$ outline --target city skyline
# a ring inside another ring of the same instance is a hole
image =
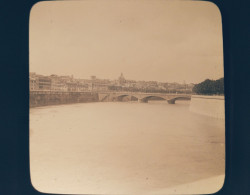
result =
[[[117,77],[113,79],[109,78],[103,78],[98,77],[95,75],[90,75],[87,77],[77,77],[74,75],[69,73],[67,74],[62,75],[58,74],[50,73],[52,74],[42,74],[35,72],[28,72],[31,74],[41,75],[42,76],[49,77],[53,75],[60,77],[72,77],[77,80],[91,80],[91,77],[96,77],[96,79],[104,80],[115,81],[119,80],[119,78],[121,75],[121,73],[124,77],[126,81],[144,82],[150,82],[165,83],[169,83],[188,84],[199,84],[197,83],[189,83],[184,80],[181,82],[175,82],[177,81],[169,82],[165,81],[151,80],[145,80],[131,79],[126,77],[126,75],[121,72],[120,73]],[[217,80],[221,78],[216,79],[213,79],[207,78],[203,80],[203,81],[207,79],[212,80]],[[224,77],[220,77],[222,78]]]
[[[214,4],[207,2],[181,2],[156,1],[152,2],[146,1],[130,1],[116,2],[111,0],[103,2],[95,1],[59,2],[40,2],[32,8],[30,16],[30,71],[46,75],[56,74],[61,75],[73,75],[77,78],[89,78],[92,74],[99,78],[116,79],[122,71],[126,79],[133,80],[148,81],[188,83],[199,83],[206,79],[216,80],[224,76],[223,69],[222,29],[220,12]]]

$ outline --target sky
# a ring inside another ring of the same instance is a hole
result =
[[[209,2],[194,2],[186,0],[182,1],[175,0],[171,1],[165,0],[86,0],[84,1],[71,1],[39,2],[32,7],[30,15],[29,39],[30,71],[45,75],[55,74],[60,75],[72,75],[76,78],[88,79],[93,75],[102,79],[117,79],[122,72],[126,79],[134,80],[157,81],[161,82],[198,83],[206,79],[217,79],[223,77],[223,49],[221,15],[217,6]]]

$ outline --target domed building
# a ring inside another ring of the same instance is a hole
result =
[[[126,82],[125,78],[124,77],[122,72],[120,76],[118,79],[120,85],[124,85]]]

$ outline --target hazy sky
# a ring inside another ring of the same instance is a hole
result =
[[[30,71],[46,75],[54,74],[63,75],[72,75],[76,78],[89,78],[92,74],[100,78],[117,79],[122,71],[126,79],[143,80],[153,80],[165,82],[177,82],[196,83],[207,79],[217,79],[223,76],[223,57],[222,34],[221,18],[219,10],[214,4],[207,2],[152,0],[87,0],[83,1],[70,1],[40,2],[32,8],[30,16]]]

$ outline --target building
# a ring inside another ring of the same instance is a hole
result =
[[[107,79],[99,79],[95,77],[97,76],[91,76],[91,85],[89,86],[89,90],[94,91],[107,91],[108,89],[109,84],[110,86],[110,81]]]
[[[33,77],[34,78],[30,77],[32,78],[29,78],[29,87],[30,91],[33,91],[38,89],[37,80],[37,79]]]
[[[83,83],[77,83],[77,91],[79,92],[88,91],[89,87],[89,86],[86,82],[85,84]]]
[[[38,82],[38,89],[41,90],[51,90],[51,79],[49,77],[45,76],[39,76],[37,80]]]
[[[39,89],[38,88],[37,76],[34,72],[30,72],[29,75],[29,90],[32,91]]]
[[[67,87],[64,81],[58,76],[53,74],[53,75],[50,76],[51,82],[51,90],[54,91],[67,91]]]
[[[65,83],[70,82],[74,81],[73,80],[73,76],[59,76],[61,82]]]
[[[75,82],[68,82],[66,83],[67,89],[67,91],[72,92],[76,92],[77,90],[77,83]]]

